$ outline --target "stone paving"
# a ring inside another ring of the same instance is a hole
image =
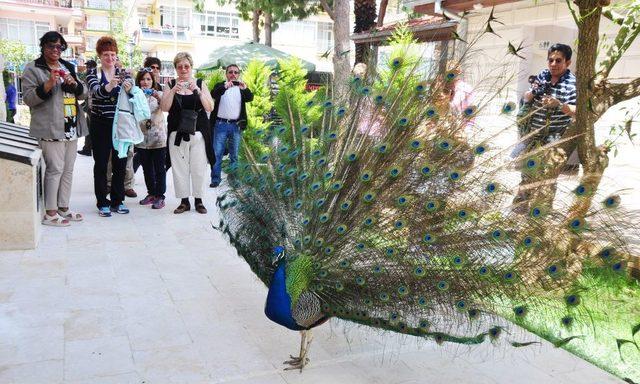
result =
[[[115,384],[182,383],[261,383],[265,384],[328,383],[533,383],[617,383],[622,381],[545,341],[539,346],[518,349],[495,347],[488,343],[479,347],[441,347],[409,337],[384,333],[334,320],[316,329],[310,355],[312,364],[303,372],[282,370],[282,362],[299,348],[299,335],[270,322],[262,313],[267,290],[212,225],[217,219],[214,190],[208,188],[206,199],[210,214],[200,215],[192,211],[176,216],[171,211],[177,205],[169,173],[167,207],[159,211],[137,205],[137,200],[128,200],[132,214],[101,218],[95,212],[92,188],[92,159],[78,156],[72,199],[72,208],[85,214],[85,221],[66,228],[44,227],[40,245],[37,250],[0,252],[0,383],[38,384],[69,383]],[[140,170],[135,190],[141,195],[145,190]],[[527,340],[538,340],[533,334],[523,334]]]

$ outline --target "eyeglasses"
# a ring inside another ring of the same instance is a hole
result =
[[[46,49],[51,50],[56,50],[60,52],[61,52],[67,49],[66,45],[56,44],[46,44],[45,47]]]
[[[241,73],[238,71],[227,71],[228,74],[235,74],[237,75]]]

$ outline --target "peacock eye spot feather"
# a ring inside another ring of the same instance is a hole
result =
[[[514,272],[513,272],[510,271],[503,274],[503,280],[506,282],[512,282],[515,280],[515,276],[516,276]]]
[[[367,87],[364,87],[361,89],[361,93],[366,96],[367,95],[369,95],[371,91],[371,89]]]
[[[398,220],[394,222],[394,228],[397,229],[401,229],[405,226],[405,222],[402,220]]]
[[[428,233],[422,236],[424,237],[422,238],[423,242],[427,243],[429,244],[434,242],[435,237],[432,235]]]
[[[302,131],[300,132],[304,134],[307,133],[309,131],[309,127],[305,125],[303,126],[302,126],[300,130]]]
[[[615,262],[611,267],[613,271],[618,272],[623,270],[624,268],[624,266],[622,262]]]
[[[291,196],[293,192],[291,188],[287,188],[284,192],[283,194],[286,198],[287,197]]]
[[[356,245],[356,249],[360,251],[364,250],[365,248],[365,244],[363,243],[357,243]]]
[[[573,323],[574,320],[573,317],[569,316],[566,316],[561,319],[561,324],[566,327],[570,327]]]
[[[341,224],[336,228],[336,232],[341,235],[345,234],[347,231],[347,226],[343,224]]]
[[[374,99],[374,101],[378,104],[382,103],[384,100],[384,99],[382,95],[377,95]]]
[[[383,292],[378,295],[378,296],[380,300],[384,302],[388,301],[390,297],[388,293]]]
[[[345,211],[349,209],[352,203],[351,201],[346,201],[342,203],[340,207],[341,210]]]
[[[427,329],[429,326],[429,322],[427,320],[421,319],[418,324],[418,326],[422,329]]]
[[[347,161],[352,162],[356,160],[357,159],[357,155],[356,153],[352,153],[347,156]]]
[[[464,110],[463,112],[466,117],[470,117],[473,116],[476,112],[477,111],[477,107],[473,106],[470,106],[465,109]]]
[[[355,280],[356,284],[361,286],[365,284],[365,279],[362,277],[356,277]]]
[[[444,140],[438,144],[438,148],[442,150],[449,150],[451,148],[451,144],[448,141]]]
[[[322,223],[326,223],[329,219],[329,215],[325,213],[325,214],[320,215],[319,220]]]
[[[465,301],[463,300],[458,300],[455,305],[458,310],[462,310],[466,309],[467,306]]]
[[[527,313],[527,308],[524,306],[518,306],[513,308],[514,314],[518,317],[522,317],[526,315]]]
[[[394,255],[395,251],[395,249],[391,247],[387,247],[385,251],[385,253],[387,256],[391,256]]]
[[[474,152],[477,155],[481,155],[485,153],[486,151],[486,147],[482,145],[479,145],[475,147]]]
[[[578,185],[580,186],[576,187],[575,191],[574,191],[576,195],[581,196],[585,194],[587,189],[586,188],[584,185]]]
[[[436,117],[437,115],[437,113],[435,109],[433,108],[428,108],[425,112],[426,117],[431,118]]]
[[[423,92],[425,90],[425,86],[422,84],[418,84],[415,88],[416,91],[419,92]]]
[[[449,178],[453,181],[456,181],[460,179],[460,173],[456,171],[454,171],[449,174]]]
[[[399,206],[405,206],[408,200],[406,196],[399,196],[396,201]]]
[[[340,267],[345,268],[347,268],[350,264],[348,260],[342,260],[340,263]]]
[[[317,199],[315,203],[316,207],[318,207],[318,208],[324,205],[325,201],[325,199],[323,198],[319,198],[321,199]]]
[[[460,210],[458,213],[458,217],[463,219],[467,217],[467,211],[465,210]]]
[[[334,176],[334,173],[330,171],[329,171],[324,174],[324,178],[325,180],[330,179]]]
[[[619,196],[615,195],[617,196],[610,196],[605,199],[603,203],[606,208],[614,208],[618,206],[619,206],[621,200]]]
[[[339,117],[341,117],[345,115],[346,111],[347,110],[343,107],[341,107],[337,109],[336,114]]]
[[[331,189],[334,191],[337,191],[341,189],[342,187],[342,183],[338,182],[336,182],[331,185]]]
[[[393,321],[397,321],[399,317],[400,316],[396,313],[391,313],[389,317],[390,320]]]
[[[557,274],[558,270],[558,266],[556,265],[552,265],[547,268],[547,272],[551,275],[553,275]]]
[[[532,245],[533,245],[533,238],[529,236],[528,236],[524,238],[522,242],[524,246],[528,248],[529,247]]]
[[[394,167],[393,167],[389,169],[389,176],[393,178],[396,178],[401,172],[400,168]]]
[[[528,168],[534,168],[537,164],[536,160],[532,159],[528,159],[530,160],[527,160],[526,165]]]
[[[418,305],[422,306],[426,306],[427,303],[427,299],[423,297],[419,297],[417,301]]]
[[[342,283],[338,282],[336,282],[335,287],[336,290],[338,291],[342,291],[344,289],[344,285]]]
[[[421,169],[421,173],[425,176],[430,176],[432,171],[430,166],[423,166]]]
[[[327,134],[327,139],[330,141],[335,140],[337,137],[337,133],[333,132],[331,132]]]
[[[408,288],[404,286],[400,286],[397,290],[397,291],[400,296],[406,296],[409,292]]]
[[[327,246],[329,247],[325,247],[323,251],[325,255],[331,255],[333,253],[334,249],[332,246]]]
[[[410,147],[413,149],[420,149],[422,146],[422,142],[419,140],[413,140],[412,142],[411,140]]]
[[[313,156],[311,157],[316,157],[321,155],[322,152],[319,150],[314,150],[311,155]]]
[[[451,80],[455,79],[456,75],[456,73],[452,71],[446,73],[445,77],[447,81],[451,81]]]
[[[314,245],[317,247],[321,247],[324,243],[324,240],[321,238],[319,238],[314,241]]]
[[[498,327],[493,327],[489,329],[489,333],[490,337],[495,338],[499,337],[501,333],[501,329]]]
[[[508,102],[503,106],[502,111],[503,113],[508,114],[514,111],[516,107],[516,104],[513,102]]]
[[[497,230],[492,231],[491,235],[494,240],[501,240],[504,236],[503,232],[501,230],[495,229]]]
[[[478,269],[478,271],[479,275],[484,276],[486,276],[487,275],[489,271],[487,267],[485,266],[483,266]]]
[[[606,248],[602,250],[601,250],[599,254],[600,257],[604,260],[609,260],[614,254],[615,253],[615,249],[611,248]]]
[[[324,278],[328,276],[328,272],[325,270],[321,270],[320,272],[319,270],[318,276],[322,278]]]
[[[313,106],[314,105],[314,101],[312,100],[308,101],[307,100],[306,106],[309,107]]]
[[[444,281],[439,281],[436,286],[438,290],[443,291],[448,290],[449,286],[448,282]]]
[[[469,309],[468,312],[467,312],[470,319],[476,319],[479,317],[480,313],[480,311],[476,309]]]
[[[316,191],[320,189],[321,186],[320,183],[316,183],[318,182],[314,183],[310,186],[310,190],[312,191]]]
[[[408,125],[409,120],[407,118],[403,117],[398,120],[398,125],[402,127],[403,127],[407,125]]]
[[[310,223],[310,219],[308,218],[304,218],[302,222],[303,225],[305,226],[309,224]]]
[[[421,277],[425,275],[426,273],[423,267],[417,267],[414,269],[414,273],[417,277]]]
[[[367,217],[363,222],[364,225],[367,226],[371,226],[374,222],[373,218]]]
[[[378,274],[382,272],[382,267],[378,265],[375,265],[372,269],[373,273]]]
[[[580,300],[581,301],[579,296],[575,294],[571,294],[571,295],[566,296],[565,299],[566,304],[570,306],[576,306],[580,304]]]
[[[329,108],[333,107],[333,102],[328,100],[324,102],[323,105],[325,108]]]
[[[364,182],[367,182],[371,180],[371,173],[367,172],[365,172],[360,176],[360,180]]]

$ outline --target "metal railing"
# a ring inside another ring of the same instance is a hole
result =
[[[70,0],[19,0],[19,2],[29,4],[41,5],[57,7],[68,8],[72,8],[72,1]]]

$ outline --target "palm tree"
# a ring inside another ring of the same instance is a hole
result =
[[[376,26],[376,0],[354,0],[354,13],[355,19],[354,32],[356,33],[368,31]],[[364,63],[368,62],[370,50],[371,50],[371,43],[357,43],[355,49],[355,62],[358,63],[364,62]]]

